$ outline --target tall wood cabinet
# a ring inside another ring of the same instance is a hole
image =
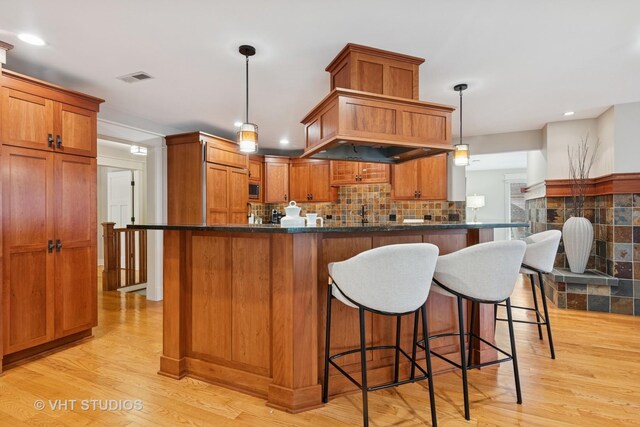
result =
[[[2,69],[0,81],[0,130],[2,178],[2,222],[2,290],[1,294],[2,320],[0,347],[4,366],[20,359],[90,335],[92,327],[97,325],[97,272],[96,155],[97,147],[96,118],[101,100]]]
[[[392,166],[392,198],[399,200],[447,200],[447,154],[442,154],[436,156],[410,161],[398,164]]]
[[[172,224],[240,224],[247,223],[248,205],[248,156],[238,151],[237,144],[231,141],[201,132],[193,132],[165,137],[168,148],[168,222]]]

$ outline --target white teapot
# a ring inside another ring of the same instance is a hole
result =
[[[300,216],[301,207],[297,207],[296,201],[291,201],[288,207],[285,208],[286,216],[281,218],[281,222],[280,223],[281,227],[305,227],[305,218]]]

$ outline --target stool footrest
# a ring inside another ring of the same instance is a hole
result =
[[[491,365],[501,363],[506,361],[513,360],[513,356],[479,336],[471,332],[463,334],[478,340],[506,356],[506,358],[500,359],[494,361],[486,362],[480,364],[468,365],[466,369],[473,369]],[[461,365],[443,356],[432,350],[430,353],[441,359],[446,361],[461,370]],[[444,337],[455,336],[459,336],[459,333],[451,332],[449,333],[444,333],[435,335],[428,337],[429,340]],[[425,349],[424,340],[417,341],[417,346],[424,350]]]
[[[420,371],[423,375],[405,380],[383,384],[367,388],[367,391],[374,391],[420,381],[428,378],[429,373],[425,370],[401,348],[393,345],[381,345],[379,346],[372,346],[364,348],[366,351],[375,350],[396,349]],[[358,348],[338,353],[329,357],[329,363],[333,366],[359,388],[362,389],[362,385],[333,360],[350,354],[358,353],[362,350]]]
[[[543,320],[539,321],[533,321],[521,320],[513,319],[512,321],[515,323],[536,324],[534,325],[546,325],[547,323],[545,319],[543,317]],[[497,318],[494,320],[499,321],[508,321],[508,319],[502,318]]]

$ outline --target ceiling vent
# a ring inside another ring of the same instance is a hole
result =
[[[119,79],[125,82],[130,83],[134,83],[150,79],[151,79],[155,78],[145,72],[140,71],[122,76],[117,77],[117,79]]]

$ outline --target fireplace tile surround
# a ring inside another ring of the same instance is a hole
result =
[[[577,284],[575,279],[568,278],[560,279],[554,275],[545,275],[545,286],[549,299],[560,308],[566,308],[634,315],[640,315],[640,194],[616,194],[612,195],[588,196],[585,201],[585,215],[594,225],[594,243],[587,268],[603,273],[618,279],[616,284],[602,284],[587,280]],[[542,197],[526,201],[526,207],[531,232],[535,233],[551,229],[561,230],[567,215],[567,208],[571,202],[571,197]],[[556,269],[569,269],[561,241],[555,265]]]

